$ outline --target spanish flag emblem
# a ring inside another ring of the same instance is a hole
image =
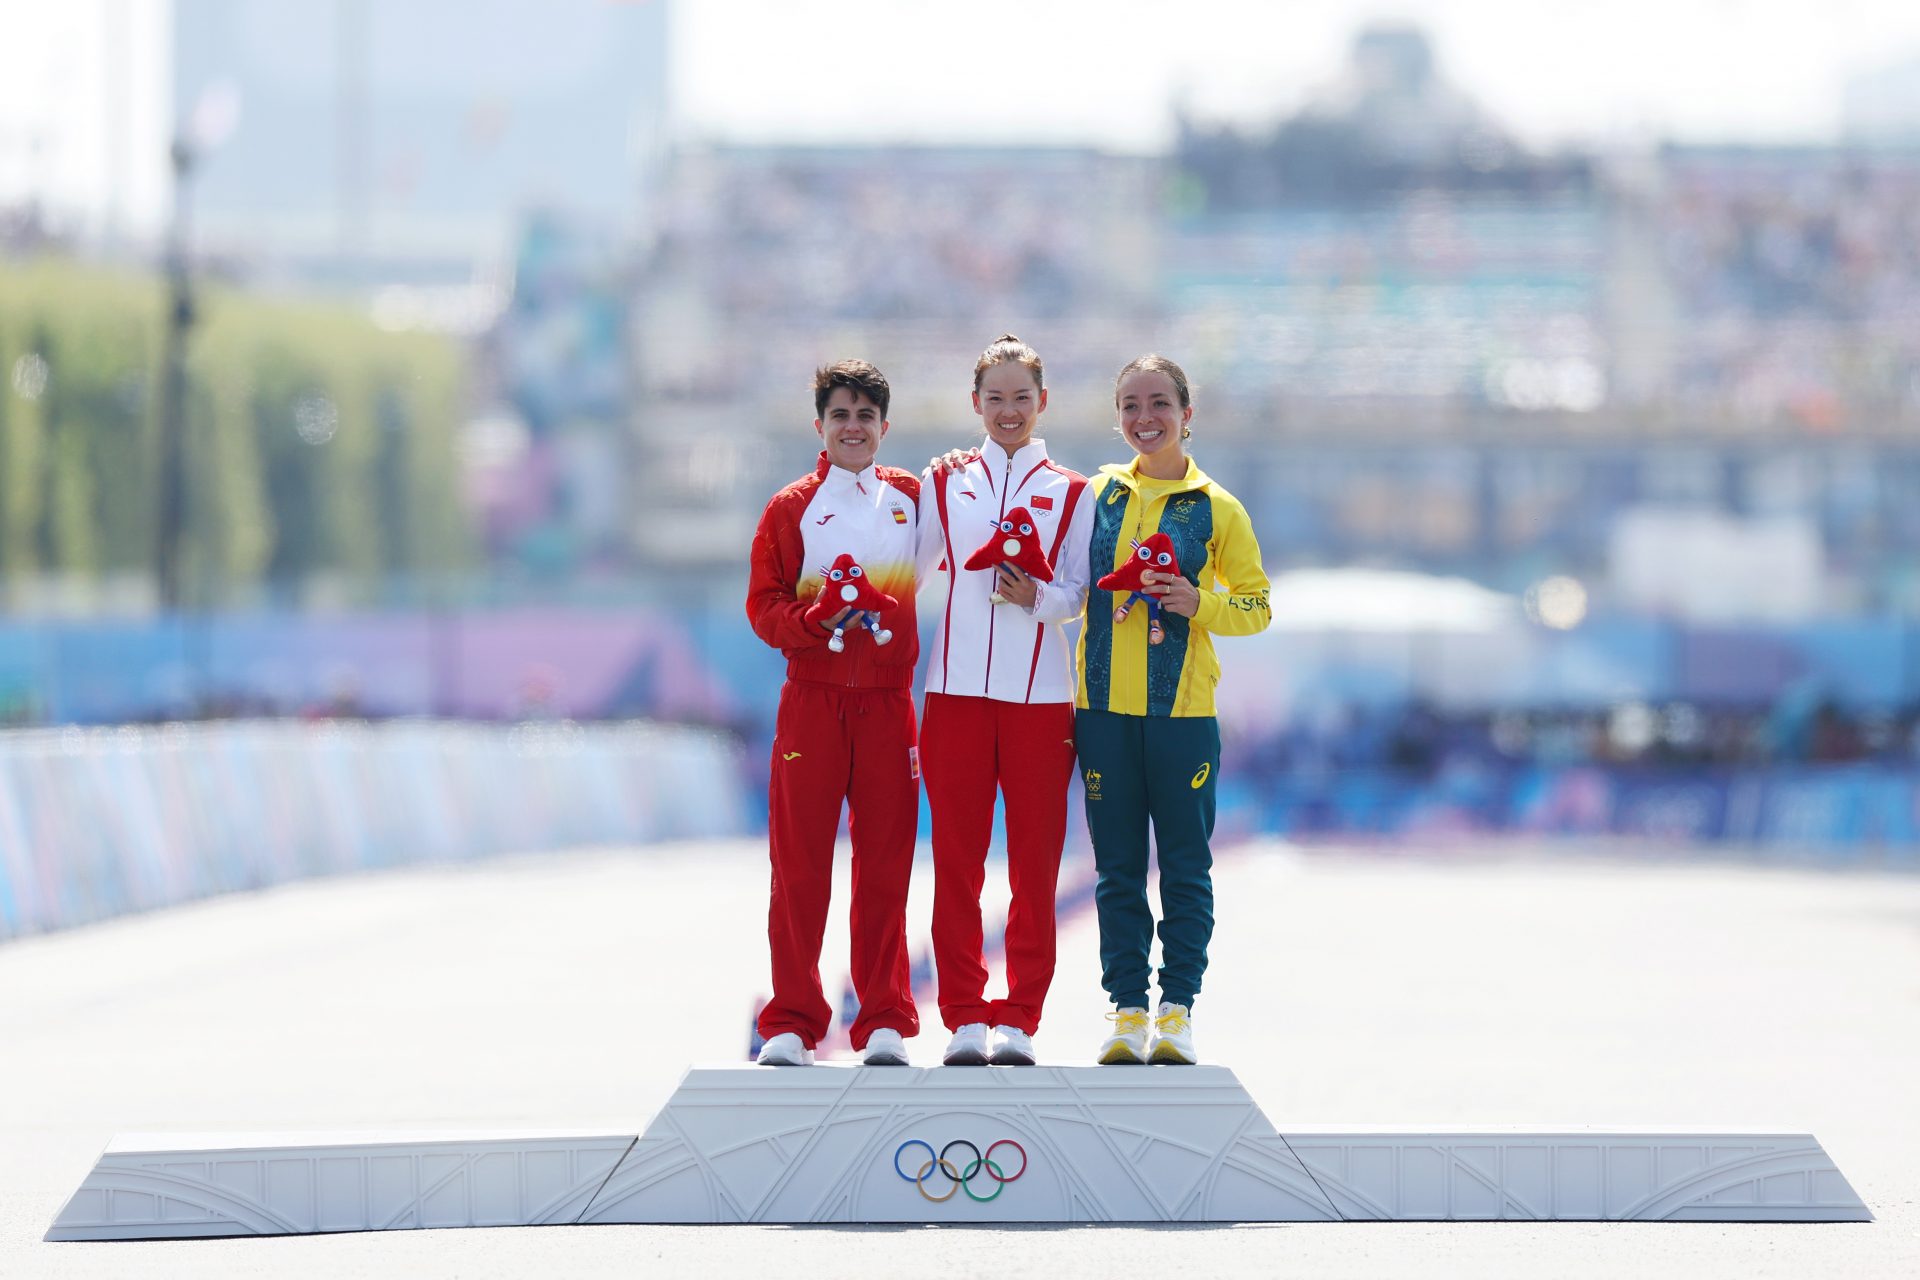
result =
[[[893,507],[892,512],[894,523],[898,525],[904,525],[908,523],[908,518],[903,508],[897,507]]]

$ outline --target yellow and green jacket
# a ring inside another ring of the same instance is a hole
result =
[[[1215,691],[1220,671],[1211,636],[1256,634],[1270,625],[1269,583],[1248,514],[1242,504],[1189,460],[1184,477],[1166,482],[1139,474],[1137,460],[1125,466],[1108,464],[1090,481],[1088,496],[1094,513],[1089,562],[1093,583],[1131,557],[1134,543],[1157,531],[1167,533],[1174,544],[1181,572],[1200,589],[1199,609],[1192,620],[1163,609],[1160,615],[1166,638],[1159,646],[1148,645],[1147,609],[1137,605],[1121,624],[1112,621],[1117,595],[1090,583],[1078,654],[1077,706],[1125,714],[1200,717],[1215,716]]]

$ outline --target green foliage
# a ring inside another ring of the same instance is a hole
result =
[[[371,586],[389,576],[447,572],[467,565],[475,542],[458,497],[454,446],[466,376],[461,348],[442,337],[388,334],[346,306],[264,299],[228,289],[205,289],[188,351],[185,583],[190,601],[242,598],[264,585],[294,590],[320,576]],[[157,422],[165,290],[157,278],[45,259],[0,263],[0,572],[88,574],[153,570],[160,477]]]
[[[26,341],[0,342],[0,375],[5,375],[6,399],[4,415],[0,417],[0,571],[10,575],[32,569],[37,563],[46,430],[43,394],[23,394],[14,388],[31,385],[38,376],[32,363],[35,358]]]

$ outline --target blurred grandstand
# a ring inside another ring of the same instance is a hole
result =
[[[232,293],[225,357],[208,322],[192,370],[209,470],[186,538],[199,575],[188,615],[154,619],[140,535],[153,459],[115,459],[109,433],[142,431],[156,315],[137,282],[68,316],[44,274],[88,249],[26,206],[0,216],[0,407],[8,482],[0,504],[12,621],[0,626],[0,689],[15,720],[110,721],[222,711],[590,717],[662,714],[766,733],[773,665],[737,622],[744,547],[766,493],[812,462],[805,383],[814,364],[852,352],[873,358],[896,387],[887,460],[911,466],[976,434],[966,397],[973,354],[1009,328],[1048,356],[1052,451],[1083,471],[1124,455],[1110,435],[1110,371],[1148,348],[1181,359],[1197,383],[1196,455],[1250,506],[1273,572],[1356,566],[1466,579],[1509,602],[1507,614],[1460,634],[1373,582],[1388,628],[1296,618],[1292,635],[1227,655],[1245,697],[1235,739],[1259,823],[1341,826],[1338,775],[1396,777],[1399,794],[1500,777],[1504,802],[1460,802],[1484,824],[1518,822],[1529,769],[1583,767],[1711,775],[1719,817],[1697,834],[1760,831],[1725,819],[1733,772],[1844,763],[1898,781],[1915,773],[1920,639],[1904,621],[1920,598],[1920,141],[1536,154],[1446,80],[1418,30],[1365,30],[1345,76],[1295,114],[1258,129],[1183,119],[1167,154],[1135,157],[1073,147],[631,145],[605,130],[570,165],[606,167],[575,194],[492,175],[465,194],[433,177],[441,133],[471,166],[537,166],[522,137],[570,94],[658,122],[659,88],[593,72],[595,53],[516,87],[544,105],[518,115],[445,57],[422,92],[490,109],[468,115],[369,89],[334,124],[418,117],[413,185],[372,153],[366,190],[339,199],[340,235],[274,239],[233,172],[210,186],[196,252]],[[261,312],[269,284],[353,308],[364,354],[320,360],[293,337],[263,352]],[[617,64],[659,58],[658,13],[604,29]],[[379,374],[422,359],[463,369],[454,391]],[[37,442],[72,425],[99,441],[58,466]],[[276,120],[313,122],[286,101],[246,143],[271,148]],[[512,229],[457,215],[461,200],[517,215]],[[133,338],[109,350],[70,335],[105,325]],[[366,39],[403,39],[373,10]]]

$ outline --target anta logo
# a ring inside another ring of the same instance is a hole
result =
[[[977,495],[970,490],[962,490],[960,495],[970,500],[977,500]]]
[[[822,526],[829,522],[838,513],[829,513],[816,521],[816,524]]]
[[[1203,764],[1193,776],[1190,782],[1190,787],[1196,790],[1200,789],[1206,782],[1210,774],[1211,767],[1210,762]]]
[[[791,761],[795,759],[800,758],[802,753],[795,751],[782,754],[783,761]]]

